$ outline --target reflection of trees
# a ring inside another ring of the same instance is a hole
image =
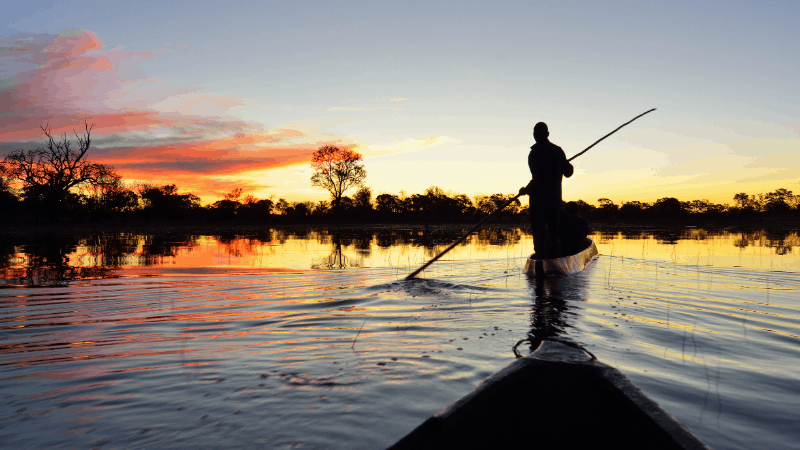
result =
[[[637,227],[624,227],[617,231],[602,230],[594,234],[603,244],[603,240],[612,240],[620,235],[625,239],[654,239],[663,245],[674,245],[683,240],[704,241],[716,238],[728,238],[735,233],[728,229],[700,228],[694,227],[653,229],[647,230]],[[774,249],[775,255],[783,255],[790,254],[795,246],[800,246],[800,237],[796,231],[773,229],[763,229],[761,230],[742,230],[734,232],[739,236],[732,243],[736,248],[744,249],[750,246]]]
[[[177,234],[171,233],[151,235],[145,235],[130,233],[103,233],[86,236],[63,235],[54,234],[26,236],[20,237],[20,245],[13,245],[10,239],[4,240],[0,247],[0,266],[2,278],[6,284],[37,286],[65,285],[77,280],[110,277],[122,265],[151,266],[161,264],[164,258],[176,256],[179,249],[194,246],[199,237],[188,234]]]
[[[677,244],[677,240],[681,238],[680,233],[676,233],[675,229],[658,229],[651,232],[652,236],[656,239],[659,244],[669,245],[673,245]]]
[[[11,242],[6,239],[0,239],[0,269],[4,269],[10,267],[13,263],[15,256],[19,251],[19,248]]]
[[[190,248],[197,245],[197,241],[201,237],[186,233],[170,234],[137,235],[142,248],[141,254],[136,255],[136,265],[149,266],[159,265],[163,263],[163,259],[169,257],[175,257],[181,248]]]
[[[778,255],[785,255],[791,253],[793,246],[800,245],[800,237],[795,233],[790,233],[785,231],[775,230],[765,230],[766,238],[766,246],[775,249],[775,253]]]
[[[773,248],[776,255],[783,255],[790,254],[795,246],[800,246],[800,237],[797,232],[782,230],[760,230],[747,232],[741,231],[738,239],[734,240],[733,245],[741,249],[745,249],[749,246]]]
[[[112,273],[114,267],[94,266],[75,266],[70,263],[69,255],[76,252],[79,242],[78,238],[53,235],[35,236],[35,244],[26,244],[21,246],[24,262],[20,265],[8,265],[2,271],[2,278],[6,285],[51,286],[65,285],[76,280],[106,277]]]
[[[743,249],[747,248],[749,244],[749,240],[746,238],[745,233],[741,232],[741,238],[734,241],[734,246],[743,250]]]
[[[339,227],[327,229],[303,227],[279,229],[233,228],[199,232],[167,229],[147,233],[111,232],[76,235],[67,235],[54,232],[47,235],[0,235],[0,275],[4,280],[0,284],[57,285],[80,279],[110,276],[122,266],[159,266],[201,244],[202,239],[215,239],[229,255],[246,256],[262,251],[263,244],[275,245],[296,243],[300,251],[309,251],[309,241],[319,243],[321,249],[329,248],[329,255],[312,260],[312,268],[341,269],[365,266],[364,261],[372,255],[373,245],[383,248],[414,247],[423,251],[426,258],[434,257],[461,236],[468,227],[450,226],[436,227],[408,226],[404,227],[357,228]],[[781,230],[749,230],[733,232],[725,229],[682,228],[644,229],[640,227],[601,230],[592,236],[601,239],[657,239],[660,244],[673,245],[682,240],[704,241],[718,238],[741,249],[751,246],[771,248],[778,255],[790,254],[800,243],[798,232]],[[470,236],[463,245],[479,250],[483,247],[501,248],[518,244],[526,236],[531,236],[527,227],[492,226],[482,229]],[[551,303],[547,307],[550,312],[556,307]]]
[[[272,230],[260,230],[244,234],[231,232],[224,232],[214,236],[217,240],[225,249],[226,254],[230,256],[238,257],[255,253],[256,249],[265,244],[270,244],[273,238]]]
[[[330,254],[317,263],[312,264],[312,269],[335,269],[358,268],[363,266],[362,261],[356,261],[343,254],[342,247],[348,245],[353,239],[349,237],[343,237],[336,233],[331,236],[331,243],[332,249]]]
[[[488,245],[499,246],[512,244],[516,244],[521,240],[522,236],[520,229],[490,228],[480,229],[475,235],[472,236],[474,241],[481,245]]]
[[[118,234],[99,234],[78,240],[82,246],[86,247],[89,257],[93,260],[89,263],[95,266],[109,266],[113,267],[118,266],[125,265],[132,254],[136,252],[139,242],[139,236],[125,233]]]

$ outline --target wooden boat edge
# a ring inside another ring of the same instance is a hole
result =
[[[556,274],[567,275],[582,272],[594,258],[599,254],[595,242],[591,238],[587,238],[590,243],[585,249],[578,253],[559,258],[543,260],[534,260],[529,257],[526,262],[524,273],[532,277],[537,275],[537,262],[541,261],[541,267],[543,271],[543,275],[551,275]]]
[[[462,417],[479,408],[484,398],[493,396],[499,391],[507,389],[529,375],[531,371],[549,371],[556,365],[567,365],[570,370],[588,370],[600,382],[634,407],[668,435],[674,448],[710,450],[708,446],[704,443],[685,426],[632,383],[628,377],[618,370],[590,357],[581,350],[557,341],[544,341],[540,347],[529,356],[519,359],[482,381],[476,388],[424,422],[390,448],[394,450],[409,448],[425,448],[419,444],[425,442],[441,430],[446,430],[451,423],[459,421]]]

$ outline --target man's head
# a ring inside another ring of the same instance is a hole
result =
[[[570,201],[565,204],[564,208],[567,213],[571,215],[578,215],[579,213],[579,205],[574,201]]]
[[[546,141],[549,136],[549,131],[547,125],[543,122],[539,122],[534,126],[533,133],[534,138],[536,142]]]

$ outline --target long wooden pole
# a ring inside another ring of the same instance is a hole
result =
[[[574,159],[583,154],[600,142],[613,134],[625,126],[631,123],[637,119],[651,112],[656,110],[656,108],[647,111],[635,117],[614,130],[598,140],[594,143],[579,153],[568,159],[569,162]]]
[[[473,232],[486,222],[492,218],[513,202],[519,198],[522,194],[518,194],[504,203],[489,215],[476,224],[457,240],[443,251],[406,277],[406,280],[412,279],[426,268],[436,261],[463,241]],[[635,117],[601,138],[579,153],[568,159],[568,161],[571,161],[584,153],[625,126],[646,114],[647,114],[657,109],[653,108]]]
[[[506,202],[489,215],[477,223],[456,241],[439,254],[430,260],[421,267],[406,277],[406,279],[412,279],[418,274],[430,265],[463,241],[474,231],[478,229],[483,224],[492,218],[523,194],[517,194],[516,196]]]

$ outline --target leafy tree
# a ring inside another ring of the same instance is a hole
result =
[[[354,200],[347,196],[342,196],[339,202],[338,212],[345,212],[353,210],[355,206]]]
[[[290,211],[290,215],[295,216],[305,216],[310,214],[313,208],[313,203],[309,202],[297,202],[293,204],[293,205]]]
[[[797,196],[793,195],[792,191],[781,188],[773,192],[767,193],[764,197],[764,210],[768,212],[783,213],[790,211],[797,201]]]
[[[619,209],[620,213],[624,216],[630,218],[639,218],[643,216],[646,212],[650,205],[647,203],[636,201],[632,201],[628,202],[624,202]]]
[[[457,194],[453,197],[452,197],[454,205],[461,214],[473,214],[477,211],[471,199],[465,194]],[[519,202],[516,203],[519,204]]]
[[[290,206],[288,202],[284,199],[282,198],[281,197],[275,205],[275,209],[279,214],[284,215],[286,214]]]
[[[576,202],[578,210],[578,214],[583,217],[591,217],[593,213],[597,210],[597,207],[582,200],[577,200]]]
[[[733,198],[736,203],[737,207],[742,211],[754,212],[755,211],[760,210],[760,205],[757,201],[755,196],[751,198],[752,197],[745,193],[737,193]]]
[[[362,186],[356,193],[353,198],[354,203],[356,208],[365,211],[372,211],[372,190],[366,186]]]
[[[399,214],[404,211],[403,202],[400,197],[390,194],[381,194],[376,197],[376,210],[380,213],[386,215],[395,214]]]
[[[212,204],[212,207],[217,209],[221,217],[229,219],[237,215],[237,211],[243,204],[238,200],[243,192],[243,188],[235,188],[235,189],[229,193],[225,194],[223,199]]]
[[[323,188],[331,194],[333,207],[338,211],[341,207],[341,201],[345,191],[351,188],[362,185],[367,175],[362,162],[362,156],[357,152],[347,149],[343,149],[330,145],[324,145],[313,154],[311,166],[314,172],[311,178],[312,186]]]
[[[674,217],[682,215],[688,210],[686,204],[673,197],[666,197],[658,200],[649,208],[656,216],[667,217]]]
[[[177,185],[173,184],[159,187],[147,184],[139,185],[140,196],[145,205],[145,211],[153,214],[159,218],[171,218],[180,215],[188,210],[199,208],[200,198],[193,193],[183,194],[177,194]]]
[[[270,199],[258,199],[251,195],[247,195],[244,199],[244,203],[239,208],[239,209],[245,217],[252,219],[258,219],[263,220],[268,218],[274,207],[274,202]]]
[[[453,195],[452,193],[447,192],[436,186],[431,186],[422,194],[415,194],[402,201],[402,205],[401,210],[419,217],[424,217],[428,219],[441,219],[457,217],[471,211],[472,203],[466,195],[460,194]]]
[[[312,215],[319,216],[325,215],[329,213],[330,209],[330,204],[326,201],[319,201],[314,207],[312,211]]]
[[[290,203],[281,198],[276,204],[276,208],[281,214],[292,217],[303,216],[310,215],[314,207],[313,202],[294,202]]]
[[[5,176],[22,184],[23,196],[27,202],[46,208],[52,218],[56,217],[62,208],[71,198],[70,194],[72,189],[88,185],[99,184],[106,178],[113,176],[112,168],[102,164],[90,163],[85,157],[91,145],[91,126],[85,122],[85,134],[81,136],[74,132],[79,144],[75,149],[65,133],[61,139],[55,139],[48,124],[41,127],[47,139],[46,147],[30,150],[18,149],[5,156],[3,163]]]
[[[86,201],[94,216],[101,217],[129,212],[136,210],[139,204],[139,197],[133,190],[125,186],[121,178],[115,171],[111,170],[107,176],[88,188],[88,195]]]
[[[515,194],[511,194],[507,195],[498,193],[488,196],[482,195],[476,196],[475,201],[477,209],[481,214],[486,215],[490,214],[509,200],[515,197]],[[501,215],[506,214],[518,214],[521,207],[521,202],[517,199],[500,213]]]
[[[19,203],[19,199],[14,189],[3,175],[3,166],[0,164],[0,210],[5,212],[9,215],[16,211]]]
[[[619,206],[609,199],[605,198],[601,198],[597,200],[599,204],[600,205],[598,209],[609,212],[614,212],[618,211],[619,207]]]

